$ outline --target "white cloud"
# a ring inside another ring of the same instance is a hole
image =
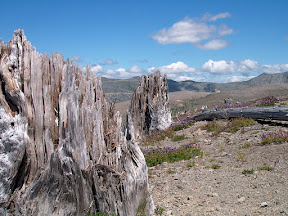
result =
[[[228,28],[225,24],[219,26],[207,24],[205,21],[216,21],[217,19],[229,17],[231,15],[228,13],[223,13],[213,16],[209,14],[203,16],[207,18],[198,19],[196,18],[192,19],[187,17],[180,21],[175,23],[168,29],[165,28],[157,32],[156,34],[152,35],[152,38],[161,44],[172,44],[193,43],[197,48],[199,44],[205,40],[215,40],[215,38],[234,33],[233,32],[233,29]],[[218,45],[218,49],[226,47],[228,43],[226,42],[224,47],[224,40],[221,40],[222,47]],[[206,49],[210,49],[208,48],[211,47],[215,50],[215,46],[206,46]],[[210,43],[214,44],[217,42],[212,42]]]
[[[223,24],[224,25],[222,25],[218,28],[218,32],[219,36],[223,36],[228,35],[233,33],[233,29],[228,28],[227,26]]]
[[[234,73],[235,71],[235,65],[233,61],[229,61],[223,60],[217,61],[209,60],[209,61],[203,64],[202,69],[203,71],[208,72],[214,74],[225,74]]]
[[[257,62],[253,60],[248,59],[243,61],[238,62],[237,67],[237,71],[242,73],[243,74],[248,74],[252,72],[254,72],[260,68],[260,64]]]
[[[144,73],[145,73],[144,69],[141,68],[136,65],[135,65],[128,69],[128,70],[124,68],[119,68],[115,70],[111,69],[112,68],[105,70],[107,71],[103,71],[102,76],[109,78],[115,78],[124,79],[136,76],[140,76]]]
[[[105,59],[103,63],[100,63],[100,65],[113,65],[118,64],[118,62],[114,60],[110,59]]]
[[[214,15],[209,14],[211,13],[206,13],[202,18],[203,21],[216,21],[218,19],[222,19],[226,18],[231,17],[231,14],[227,12],[223,13],[221,13]]]
[[[173,63],[172,64],[156,68],[157,67],[153,67],[147,69],[148,73],[155,72],[156,70],[160,70],[161,73],[171,74],[184,73],[197,73],[195,68],[191,67],[190,67],[186,64],[180,61],[179,62]]]
[[[132,66],[129,70],[130,73],[134,73],[141,74],[144,70],[136,65]]]
[[[276,64],[274,65],[262,65],[261,68],[263,72],[268,73],[276,73],[287,72],[288,70],[288,64]]]
[[[267,73],[279,73],[288,71],[288,64],[263,65],[259,63],[256,61],[249,59],[248,59],[235,63],[232,61],[224,60],[216,61],[210,60],[203,64],[203,65],[200,69],[201,71],[219,75],[228,74],[239,73],[246,77],[250,74],[259,74],[264,72]]]
[[[218,39],[219,40],[213,40],[208,42],[204,44],[198,44],[195,46],[201,49],[208,50],[217,50],[222,49],[228,46],[229,45],[227,41]]]
[[[95,66],[91,67],[91,72],[98,73],[99,73],[103,71],[103,67],[100,65],[93,65]]]

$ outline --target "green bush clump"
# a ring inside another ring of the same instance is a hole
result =
[[[155,214],[161,216],[162,216],[162,215],[165,210],[164,208],[157,206],[155,210]]]
[[[249,174],[253,174],[254,172],[254,170],[252,169],[250,170],[244,170],[243,169],[242,174],[246,174],[244,175]]]
[[[210,167],[213,169],[219,169],[221,166],[217,164],[214,164]]]
[[[154,166],[158,164],[162,164],[164,162],[170,162],[168,163],[175,162],[181,160],[188,160],[196,156],[200,156],[203,155],[198,144],[187,144],[185,145],[178,147],[180,148],[172,147],[167,147],[152,149],[148,150],[144,152],[144,156],[148,167]]]

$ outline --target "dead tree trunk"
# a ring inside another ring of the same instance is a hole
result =
[[[162,130],[168,128],[171,124],[171,112],[169,107],[168,90],[167,78],[166,75],[161,76],[161,74],[158,70],[156,73],[148,76],[143,76],[140,82],[140,86],[134,91],[131,101],[131,105],[127,115],[126,132],[126,137],[132,140],[136,140],[144,136],[149,134],[150,131],[155,130]]]
[[[80,68],[68,59],[65,62],[62,55],[55,53],[50,58],[46,55],[40,55],[36,50],[26,39],[23,29],[15,30],[13,37],[8,46],[2,43],[0,45],[0,162],[0,215],[87,215],[97,211],[117,214],[118,216],[136,215],[139,207],[144,208],[147,215],[153,215],[154,206],[148,185],[148,177],[145,159],[138,145],[132,141],[127,141],[122,131],[120,114],[114,112],[113,106],[107,103],[103,93],[100,78],[93,76],[88,66],[85,75]]]
[[[243,117],[255,119],[268,120],[273,120],[288,121],[288,107],[250,107],[246,108],[234,108],[215,110],[208,110],[196,115],[190,116],[187,118],[189,119],[197,121],[208,120],[223,119],[232,118]]]

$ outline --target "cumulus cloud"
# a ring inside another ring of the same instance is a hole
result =
[[[208,72],[214,74],[227,74],[235,72],[235,63],[233,61],[229,61],[223,60],[217,61],[209,60],[209,61],[203,64],[202,69],[203,71]]]
[[[202,44],[196,44],[196,48],[197,47],[201,49],[208,50],[217,50],[222,49],[228,46],[229,45],[227,41],[218,39],[219,40],[212,40],[206,43]]]
[[[100,65],[93,65],[91,68],[91,72],[98,73],[102,72],[103,71],[103,67]]]
[[[119,68],[115,70],[111,69],[112,68],[108,69],[102,73],[102,76],[109,78],[116,78],[123,79],[130,78],[136,76],[140,76],[145,73],[144,69],[141,68],[136,65],[135,65],[127,69],[123,68]]]
[[[206,13],[202,18],[203,21],[216,21],[218,19],[222,19],[226,18],[231,17],[231,14],[227,12],[223,13],[221,13],[214,15],[209,14],[211,13]]]
[[[241,73],[242,75],[247,77],[249,74],[254,73],[264,73],[262,72],[269,73],[279,73],[288,71],[288,64],[263,65],[259,63],[256,61],[249,59],[245,59],[247,60],[239,61],[235,63],[232,61],[226,60],[222,60],[218,61],[210,60],[203,64],[201,68],[202,72],[207,72],[213,74],[219,75],[237,73]]]
[[[197,72],[195,68],[191,67],[190,67],[186,64],[180,61],[176,62],[169,65],[168,65],[160,67],[152,67],[147,69],[148,73],[151,73],[157,71],[155,70],[159,70],[163,73],[169,74],[186,73],[197,73],[199,74],[199,72]]]
[[[276,73],[287,72],[288,70],[288,64],[277,64],[273,65],[261,65],[261,70],[262,68],[263,72],[268,73]]]
[[[216,21],[217,19],[230,17],[230,13],[222,13],[213,16],[209,14],[204,16],[205,18],[200,19],[187,17],[180,21],[175,23],[169,28],[164,28],[160,30],[151,37],[155,40],[161,44],[174,44],[191,43],[197,47],[202,47],[198,44],[206,40],[214,40],[213,45],[220,42],[215,42],[215,38],[234,33],[233,32],[233,29],[228,28],[225,24],[219,26],[213,25],[206,23],[209,21]],[[223,40],[221,40],[222,46],[217,46],[207,45],[206,48],[212,47],[212,49],[219,48],[217,49],[224,48],[228,45],[227,41],[224,46]],[[209,44],[209,42],[204,42]]]
[[[113,65],[118,64],[118,62],[114,60],[110,59],[106,59],[106,61],[105,59],[103,63],[100,63],[100,65]]]
[[[76,62],[81,62],[82,61],[81,56],[77,55],[75,56],[73,56],[72,60]]]

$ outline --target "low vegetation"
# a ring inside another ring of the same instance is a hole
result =
[[[285,131],[281,129],[279,131],[275,132],[270,132],[262,134],[261,135],[261,144],[264,145],[270,144],[273,143],[281,143],[288,142],[288,131]]]
[[[244,169],[242,172],[242,174],[246,175],[247,174],[253,174],[254,172],[254,170],[253,169],[249,170]]]
[[[200,129],[205,130],[209,132],[213,132],[212,136],[217,136],[222,132],[235,133],[241,129],[241,128],[254,125],[257,123],[255,120],[248,118],[235,118],[230,121],[225,125],[218,123],[220,122],[215,121],[207,122],[207,124]]]
[[[203,151],[202,153],[200,147],[198,144],[194,144],[190,143],[179,147],[179,148],[168,146],[170,147],[167,147],[152,149],[145,151],[144,154],[146,161],[148,167],[154,166],[158,164],[162,164],[164,162],[169,162],[169,163],[178,161],[183,160],[188,160],[195,157],[196,156],[203,156]]]
[[[188,138],[184,136],[186,135],[178,135],[174,136],[171,140],[174,142],[181,141],[185,139],[186,139]]]

